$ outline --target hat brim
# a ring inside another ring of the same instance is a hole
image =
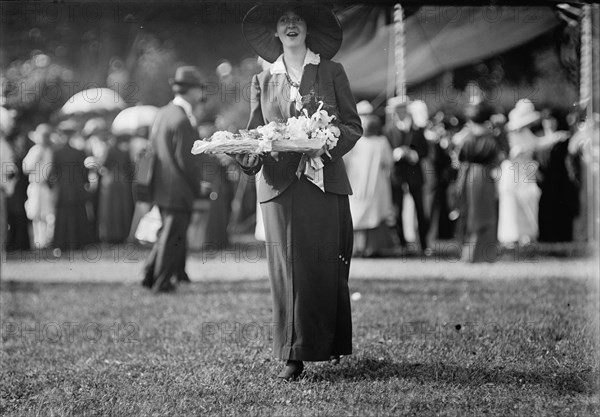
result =
[[[194,83],[182,81],[176,81],[176,80],[172,78],[170,79],[169,80],[169,84],[173,87],[178,86],[190,88],[193,87],[201,87],[204,85],[201,83]]]
[[[287,10],[291,9],[295,10],[307,21],[308,31],[306,39],[306,46],[315,53],[326,59],[332,59],[340,48],[343,40],[343,33],[340,22],[332,10],[322,4],[312,3],[307,4],[289,3],[277,4],[271,3],[257,5],[250,9],[243,20],[242,27],[244,38],[256,53],[267,62],[272,63],[283,53],[283,48],[279,39],[275,36],[277,19]]]
[[[531,113],[524,115],[515,120],[507,122],[507,126],[508,130],[514,131],[528,126],[536,122],[542,118],[539,112],[536,111]]]

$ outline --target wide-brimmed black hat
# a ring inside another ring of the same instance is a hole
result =
[[[340,22],[329,6],[314,2],[304,3],[297,1],[281,3],[265,3],[259,4],[250,9],[243,20],[243,33],[246,40],[258,55],[272,64],[283,52],[281,41],[275,36],[277,20],[288,10],[293,10],[306,21],[308,29],[306,40],[307,47],[324,58],[331,59],[338,51],[342,42],[343,34]]]

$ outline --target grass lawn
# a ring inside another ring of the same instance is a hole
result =
[[[341,364],[309,363],[301,381],[280,384],[275,378],[283,363],[270,357],[270,294],[267,280],[191,283],[176,294],[153,296],[135,284],[61,284],[2,282],[1,292],[2,336],[0,383],[0,414],[5,415],[317,415],[446,415],[450,416],[515,415],[599,415],[598,330],[598,291],[592,281],[552,276],[541,278],[463,280],[459,279],[351,280],[351,291],[362,294],[353,304],[354,355],[343,358]]]

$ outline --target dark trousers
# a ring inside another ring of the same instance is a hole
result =
[[[421,250],[428,248],[427,239],[427,234],[429,226],[428,221],[425,215],[423,199],[423,194],[422,185],[407,183],[409,192],[413,198],[415,205],[418,223],[418,232]],[[403,202],[404,192],[402,183],[397,183],[392,186],[392,193],[393,201],[397,208],[396,229],[401,245],[405,247],[406,243],[402,222]]]
[[[454,236],[453,224],[449,217],[450,208],[447,196],[448,188],[448,184],[439,180],[434,190],[434,195],[430,212],[430,227],[436,226],[436,235],[438,239],[450,239]]]
[[[191,213],[186,211],[176,211],[160,208],[162,224],[161,228],[158,233],[158,238],[147,260],[145,268],[145,276],[142,284],[156,292],[168,291],[174,288],[171,278],[181,281],[187,280],[187,275],[185,271],[185,266],[187,254],[187,231],[191,218]]]

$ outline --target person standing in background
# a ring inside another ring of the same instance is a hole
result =
[[[501,148],[499,141],[494,134],[490,119],[494,113],[493,108],[484,102],[474,105],[469,105],[465,110],[467,121],[466,125],[456,140],[460,169],[458,177],[458,193],[457,210],[459,214],[457,229],[458,238],[462,245],[462,260],[470,263],[483,262],[496,262],[499,258],[499,249],[497,241],[497,216],[496,175],[495,171],[498,167]]]
[[[411,102],[401,97],[394,97],[389,100],[386,110],[387,118],[384,133],[388,139],[393,150],[393,156],[395,163],[392,178],[392,192],[393,200],[397,210],[396,219],[396,227],[401,246],[406,246],[406,240],[402,221],[403,203],[405,188],[411,195],[414,201],[418,224],[418,233],[420,245],[420,253],[429,254],[431,250],[428,246],[427,235],[429,223],[425,213],[423,192],[424,178],[422,162],[429,154],[429,145],[424,135],[424,128],[415,123],[410,111]]]
[[[6,252],[5,244],[8,230],[7,221],[7,206],[6,202],[7,198],[13,194],[18,174],[18,169],[15,163],[15,158],[13,150],[5,138],[12,130],[14,126],[14,117],[13,113],[4,107],[0,107],[0,263],[4,264]]]
[[[539,201],[541,192],[536,183],[538,164],[534,159],[534,153],[549,148],[568,137],[565,132],[544,132],[541,123],[541,116],[529,99],[522,99],[517,102],[513,110],[509,112],[508,122],[506,126],[508,136],[509,150],[508,158],[501,163],[501,174],[498,186],[499,190],[499,213],[498,238],[500,242],[509,246],[529,244],[537,240],[539,231],[538,220]]]
[[[537,172],[537,184],[541,191],[538,216],[539,222],[539,242],[567,242],[573,240],[573,224],[579,208],[577,184],[574,180],[568,155],[569,139],[559,142],[550,147],[537,151],[533,157],[539,164]],[[556,111],[548,110],[542,113],[542,123],[546,137],[551,136],[555,131],[570,132],[565,116]]]
[[[445,240],[453,239],[454,233],[454,224],[450,217],[451,209],[449,199],[449,192],[456,178],[457,170],[457,164],[454,159],[456,155],[452,145],[451,138],[456,133],[459,122],[458,118],[450,114],[445,114],[442,112],[438,112],[433,120],[433,124],[430,130],[425,135],[432,145],[431,160],[435,178],[433,182],[433,197],[431,202],[430,217],[430,235],[436,239]]]
[[[23,132],[19,122],[19,115],[15,113],[15,122],[11,131],[7,134],[6,138],[13,151],[15,162],[18,172],[14,190],[11,196],[7,198],[7,211],[8,233],[6,245],[7,251],[27,251],[31,249],[30,226],[30,221],[27,216],[25,206],[27,199],[27,191],[29,184],[29,177],[23,171],[23,161],[30,148],[33,146],[33,142]]]
[[[357,106],[363,129],[363,137],[357,143],[353,149],[344,156],[348,177],[354,193],[349,196],[350,209],[352,216],[354,232],[354,241],[353,256],[375,256],[390,253],[394,245],[394,241],[388,224],[393,224],[394,218],[391,190],[391,172],[394,163],[392,155],[392,150],[386,137],[382,135],[382,125],[379,117],[373,114],[371,105],[367,102],[359,102]]]
[[[51,135],[53,135],[53,129],[51,125],[44,123],[37,125],[35,130],[28,135],[35,144],[29,151],[23,161],[23,171],[29,175],[29,186],[27,192],[28,197],[25,206],[28,218],[32,221],[34,242],[35,247],[40,248],[44,248],[51,244],[53,237],[55,221],[55,193],[50,189],[47,176],[48,170],[52,162],[52,146]]]
[[[101,227],[99,214],[102,196],[101,191],[103,176],[102,163],[106,157],[108,144],[109,127],[106,121],[100,117],[94,117],[86,122],[82,131],[82,136],[85,140],[82,147],[87,156],[86,161],[86,167],[88,168],[89,182],[89,200],[87,204],[89,217],[93,227],[93,235],[92,242],[100,242],[100,229]]]
[[[98,225],[99,238],[101,242],[112,243],[124,243],[128,236],[132,219],[134,207],[132,188],[132,179],[135,168],[130,158],[129,150],[127,146],[128,137],[116,136],[107,134],[105,153],[100,161],[100,169],[102,180],[99,188]]]
[[[199,137],[194,109],[206,101],[203,89],[203,77],[197,68],[190,66],[178,67],[171,83],[175,98],[159,111],[150,134],[150,144],[156,156],[154,165],[151,189],[154,203],[159,208],[162,224],[158,238],[147,260],[142,285],[156,292],[169,292],[175,290],[178,282],[189,282],[190,280],[185,270],[187,253],[187,230],[190,223],[194,200],[202,195],[200,183],[202,176],[201,160],[191,153],[192,145]]]
[[[48,177],[49,184],[56,194],[55,223],[53,242],[54,247],[61,250],[80,249],[93,242],[93,228],[86,205],[89,198],[88,189],[89,185],[88,170],[85,165],[86,153],[80,149],[83,138],[80,132],[80,126],[73,120],[69,119],[62,122],[57,126],[61,144],[53,151],[51,167]]]

